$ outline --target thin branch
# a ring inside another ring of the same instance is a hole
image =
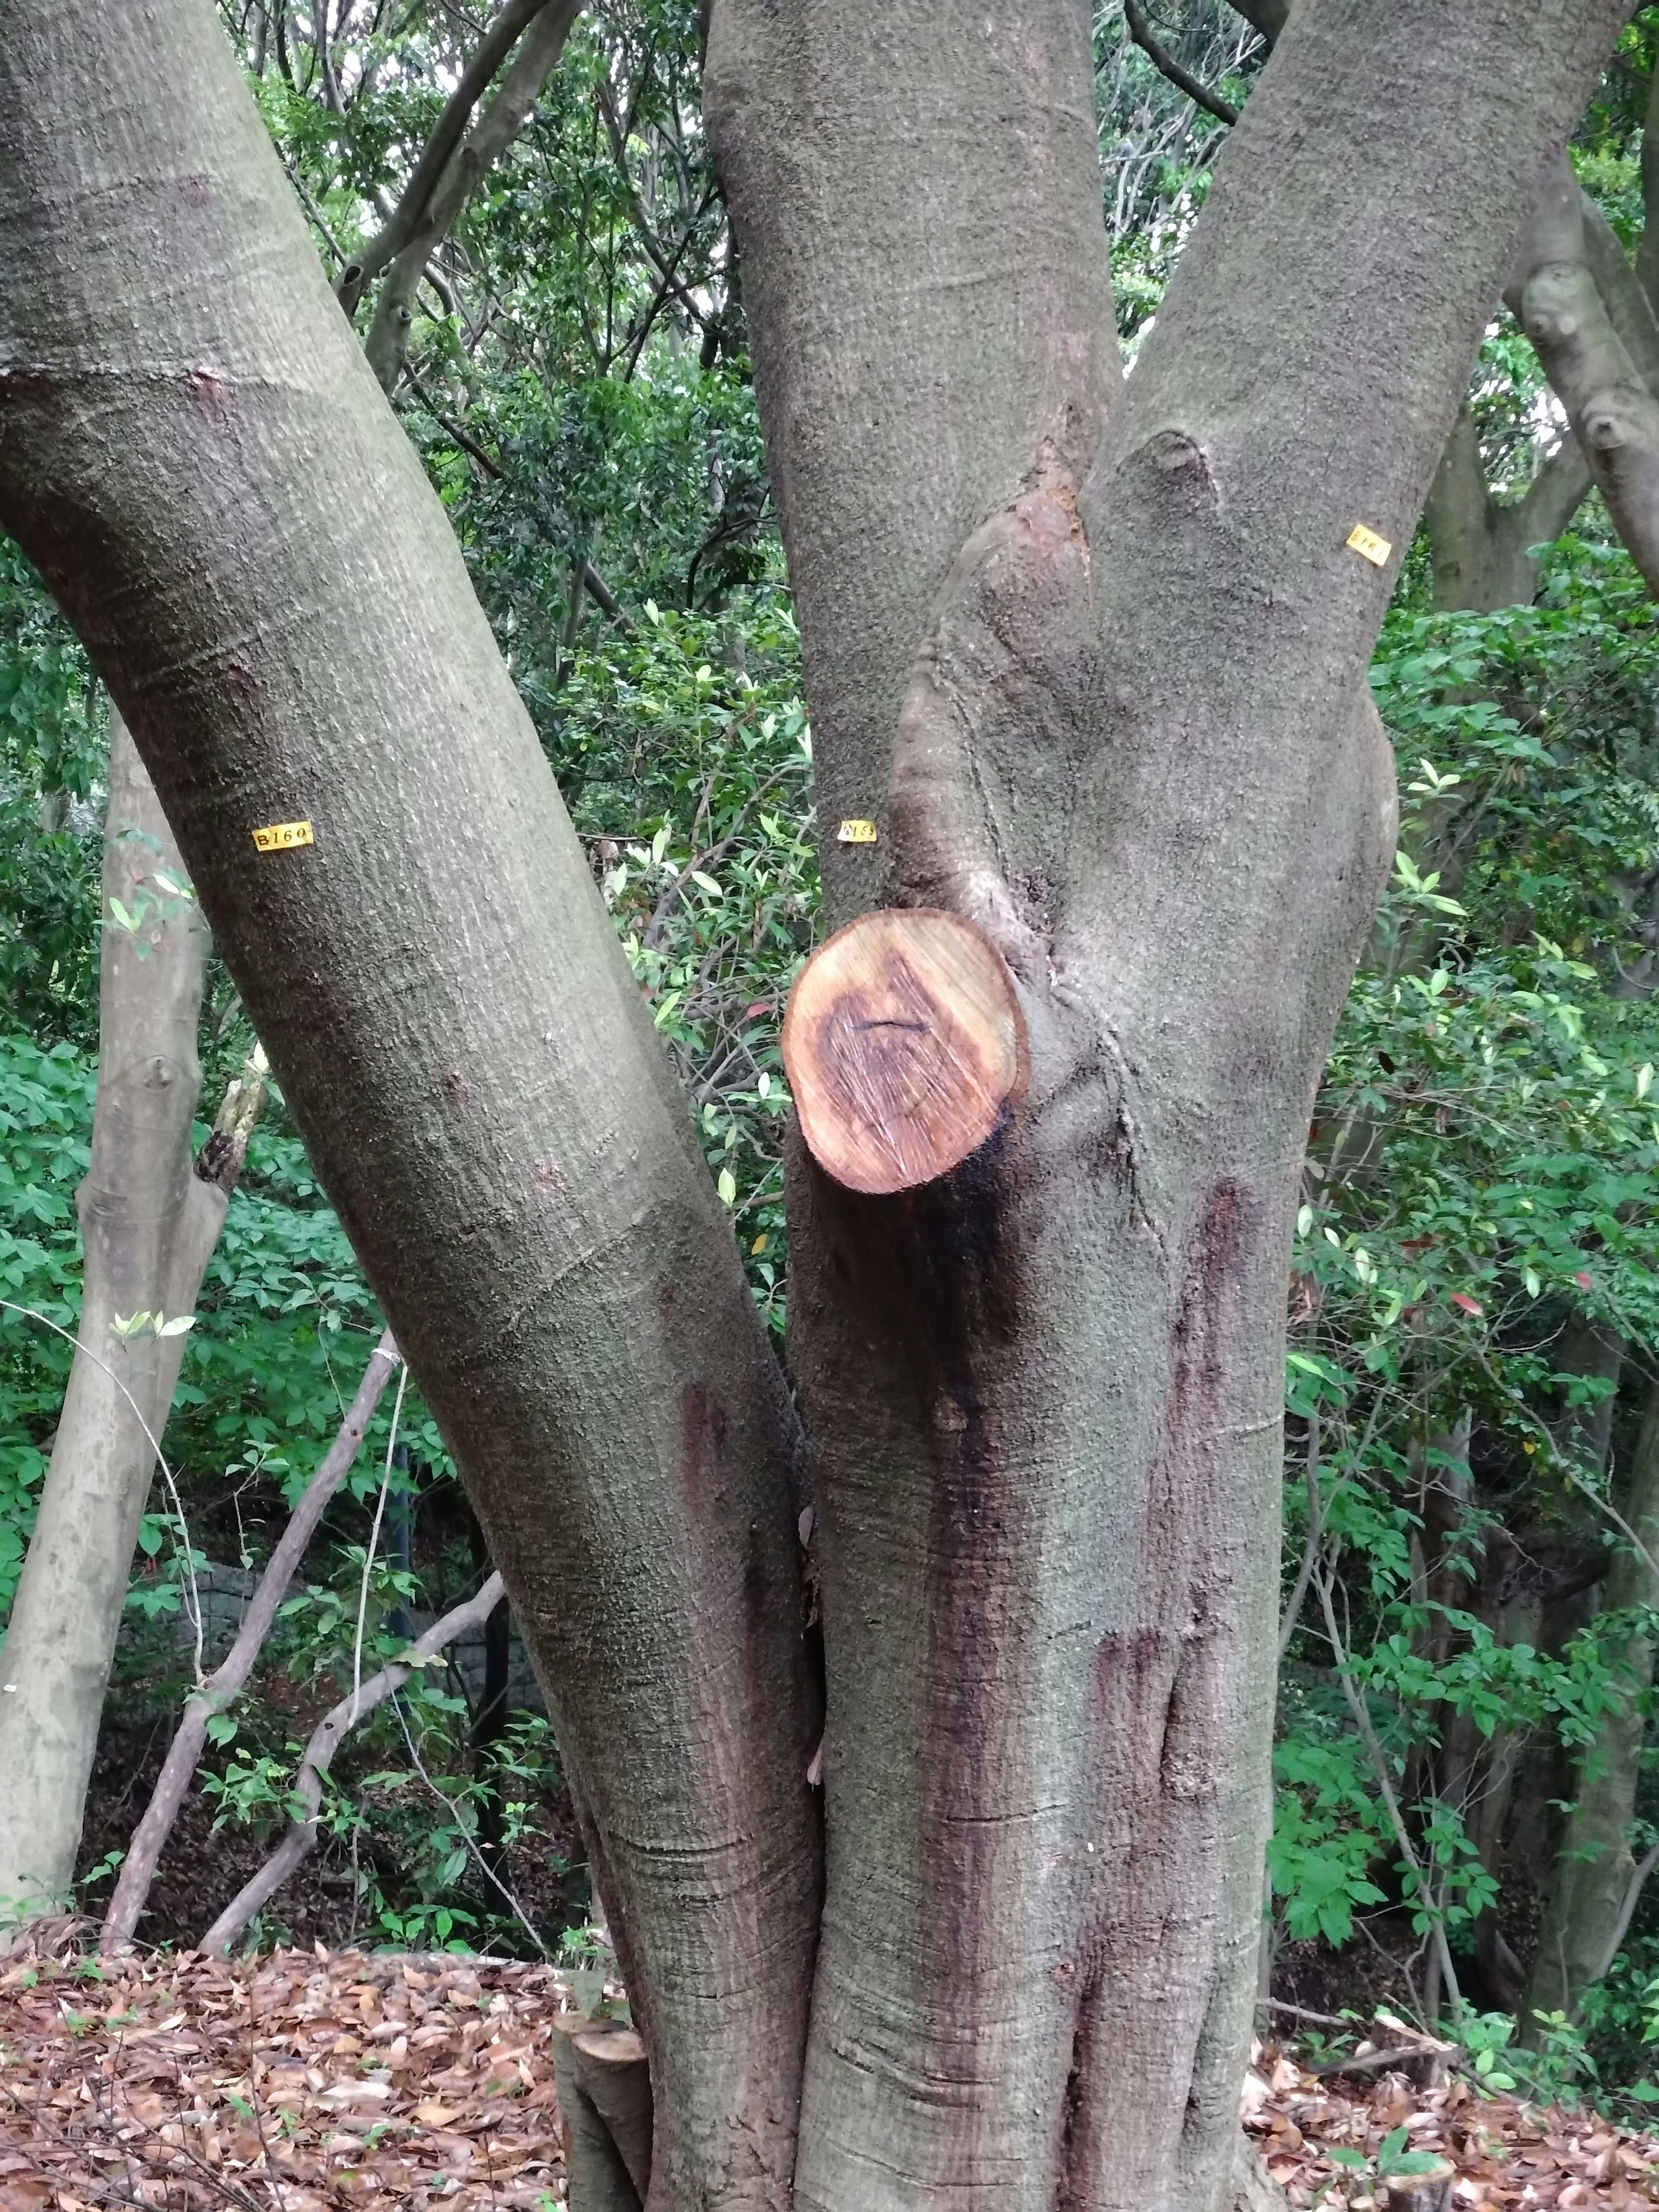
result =
[[[1124,19],[1132,38],[1152,61],[1156,68],[1197,105],[1223,124],[1231,126],[1238,121],[1240,110],[1207,88],[1170,54],[1156,38],[1137,0],[1124,0]]]
[[[1626,1937],[1646,1881],[1659,1861],[1659,1841],[1633,1867],[1601,1960],[1591,1979],[1592,1983],[1601,1981],[1611,1969]]]
[[[549,0],[508,0],[485,33],[445,106],[394,209],[381,230],[342,271],[336,288],[348,314],[354,313],[364,289],[398,255],[419,228],[438,182],[464,136],[476,106],[520,36]]]
[[[325,1508],[353,1465],[364,1433],[399,1356],[389,1330],[376,1346],[339,1431],[295,1507],[263,1571],[228,1656],[186,1705],[143,1815],[133,1833],[103,1924],[100,1941],[105,1954],[113,1954],[130,1947],[157,1866],[202,1755],[210,1720],[228,1709],[248,1679]]]
[[[1340,1683],[1367,1753],[1400,1850],[1413,1875],[1424,1910],[1428,1912],[1442,1979],[1450,1996],[1455,2014],[1462,2014],[1463,2000],[1452,1961],[1442,1915],[1437,1909],[1395,1794],[1386,1758],[1362,1696],[1352,1675],[1346,1650],[1337,1626],[1328,1572],[1318,1570],[1315,1577]]]
[[[1322,1541],[1324,1521],[1324,1507],[1319,1481],[1320,1425],[1317,1408],[1310,1414],[1304,1480],[1308,1494],[1309,1528],[1297,1575],[1281,1620],[1277,1656],[1281,1664],[1293,1639]]]
[[[225,1953],[252,1917],[312,1852],[317,1842],[324,1780],[337,1751],[352,1728],[391,1697],[418,1667],[441,1653],[450,1642],[485,1621],[504,1594],[504,1583],[497,1571],[474,1596],[445,1614],[398,1659],[389,1663],[333,1707],[311,1735],[291,1794],[305,1809],[305,1817],[295,1820],[272,1856],[222,1911],[198,1946],[207,1955]]]

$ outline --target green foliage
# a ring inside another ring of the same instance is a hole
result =
[[[1437,1922],[1458,1940],[1498,1899],[1497,1875],[1434,1781],[1436,1751],[1455,1716],[1482,1739],[1540,1737],[1582,1747],[1629,1690],[1632,1638],[1647,1624],[1604,1612],[1547,1648],[1512,1636],[1480,1612],[1479,1559],[1494,1528],[1523,1526],[1594,1564],[1613,1539],[1589,1502],[1605,1479],[1580,1442],[1607,1382],[1577,1370],[1566,1352],[1573,1329],[1614,1331],[1644,1359],[1659,1351],[1659,1122],[1652,1089],[1659,1050],[1646,897],[1659,860],[1654,734],[1659,686],[1655,612],[1624,556],[1588,538],[1568,538],[1553,556],[1538,605],[1487,616],[1425,614],[1406,596],[1386,622],[1372,683],[1402,763],[1401,855],[1370,949],[1342,1017],[1316,1112],[1296,1239],[1286,1402],[1297,1448],[1288,1492],[1291,1573],[1310,1533],[1340,1590],[1348,1666],[1412,1834],[1425,1888],[1400,1855],[1379,1803],[1381,1778],[1334,1687],[1323,1626],[1304,1613],[1281,1704],[1273,1882],[1285,1933],[1346,1941],[1355,1910],[1398,1899],[1421,1935]],[[1462,1498],[1449,1536],[1429,1529],[1434,1495]]]
[[[11,1009],[9,1020],[46,1046],[58,1039],[90,1042],[96,994],[100,860],[99,787],[106,751],[85,654],[27,562],[11,543],[0,538],[0,1000]]]

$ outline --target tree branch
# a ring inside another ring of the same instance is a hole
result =
[[[1123,0],[1125,21],[1133,39],[1163,75],[1213,118],[1230,126],[1237,122],[1240,110],[1204,85],[1166,50],[1154,35],[1137,0]]]
[[[1565,155],[1547,176],[1504,295],[1532,343],[1571,422],[1621,538],[1651,591],[1659,593],[1659,404],[1616,325],[1592,269],[1580,189]]]
[[[502,155],[528,120],[544,82],[556,65],[583,0],[544,0],[529,26],[498,90],[470,133],[450,155],[381,284],[363,349],[385,392],[392,392],[400,375],[412,319],[413,302],[432,252],[454,223],[479,181]]]
[[[399,1356],[389,1330],[375,1348],[338,1432],[296,1505],[259,1579],[230,1651],[216,1671],[190,1697],[144,1814],[132,1835],[103,1924],[100,1946],[109,1954],[130,1948],[158,1863],[202,1756],[210,1720],[228,1709],[249,1677],[322,1513],[351,1467],[366,1430]]]
[[[458,82],[416,162],[393,211],[377,236],[340,272],[336,292],[349,315],[354,314],[365,288],[400,252],[421,225],[430,198],[466,130],[473,111],[526,26],[550,4],[550,0],[506,0]]]
[[[398,1691],[416,1668],[471,1629],[483,1624],[506,1593],[499,1571],[471,1598],[447,1613],[412,1644],[403,1657],[389,1663],[333,1707],[313,1730],[302,1757],[291,1795],[305,1808],[304,1818],[296,1818],[275,1851],[214,1921],[197,1947],[208,1955],[226,1952],[247,1923],[311,1853],[318,1839],[323,1784],[336,1753],[352,1729]]]
[[[1395,1795],[1387,1757],[1377,1737],[1362,1693],[1352,1674],[1347,1652],[1337,1626],[1329,1573],[1322,1569],[1316,1571],[1316,1581],[1339,1681],[1364,1747],[1399,1849],[1413,1876],[1422,1910],[1429,1916],[1442,1978],[1451,1997],[1455,2013],[1462,2013],[1462,2000],[1441,1915],[1407,1829]]]

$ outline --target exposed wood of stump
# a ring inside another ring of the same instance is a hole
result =
[[[652,2157],[652,2094],[644,2045],[636,2033],[622,2023],[574,2019],[556,2027],[554,2040],[555,2068],[563,2130],[569,2199],[595,2212],[639,2212],[649,2191]]]
[[[1453,2166],[1444,2161],[1433,2172],[1420,2176],[1398,2178],[1384,2183],[1378,2193],[1381,2203],[1388,2212],[1449,2212],[1456,2175]]]
[[[975,924],[946,911],[920,908],[875,910],[844,927],[805,966],[791,993],[781,1037],[785,1065],[806,1144],[821,1166],[843,1186],[866,1194],[890,1194],[925,1185],[958,1164],[993,1134],[1030,1079],[1026,1030],[1011,976],[1000,954]]]

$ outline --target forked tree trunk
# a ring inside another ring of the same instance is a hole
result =
[[[191,1315],[225,1214],[225,1192],[192,1173],[192,1121],[199,1086],[197,1034],[208,938],[160,805],[119,715],[112,714],[104,860],[99,1072],[88,1171],[76,1194],[84,1253],[78,1343],[33,1530],[0,1655],[0,1921],[28,1921],[67,1904],[102,1705],[143,1509],[182,1352],[183,1335],[157,1336],[154,1319]],[[115,1326],[143,1314],[152,1322],[129,1335]]]
[[[1575,119],[1623,11],[1618,0],[1324,2],[1292,20],[1235,137],[1130,386],[1114,359],[1083,7],[716,0],[711,114],[738,228],[770,458],[802,617],[823,817],[876,817],[880,844],[826,848],[834,919],[883,902],[951,912],[1006,967],[1030,1055],[989,1142],[921,1188],[851,1192],[799,1152],[792,1169],[794,1357],[820,1484],[831,1858],[821,1935],[811,1759],[818,1719],[799,1626],[789,1415],[666,1066],[434,501],[319,276],[204,0],[150,0],[116,54],[92,0],[14,0],[0,28],[0,516],[35,556],[135,722],[211,917],[320,1170],[477,1502],[580,1789],[653,2075],[650,2206],[1210,2212],[1231,2197],[1267,1808],[1285,1265],[1297,1174],[1324,1045],[1392,848],[1392,783],[1364,674],[1391,576],[1346,544],[1357,522],[1401,545],[1419,510],[1501,271],[1512,209]],[[902,1064],[957,1023],[945,1003],[866,1051],[902,1113],[922,1103]],[[264,854],[251,832],[304,817],[313,842]]]
[[[872,902],[951,908],[983,927],[1016,976],[1030,1039],[1030,1083],[999,1136],[953,1175],[905,1194],[856,1196],[798,1152],[791,1181],[791,1343],[817,1504],[828,1676],[828,1881],[797,2168],[797,2206],[1210,2207],[1220,2199],[1252,1990],[1271,1716],[1285,1260],[1308,1113],[1328,1036],[1392,849],[1393,780],[1362,677],[1389,580],[1346,544],[1357,523],[1402,546],[1417,516],[1502,270],[1512,218],[1589,88],[1583,11],[1328,3],[1293,16],[1219,163],[1212,195],[1127,386],[1113,367],[1083,9],[843,5],[715,0],[708,106],[737,233],[769,458],[799,608],[823,819],[875,817],[880,845],[825,848],[832,920]]]

